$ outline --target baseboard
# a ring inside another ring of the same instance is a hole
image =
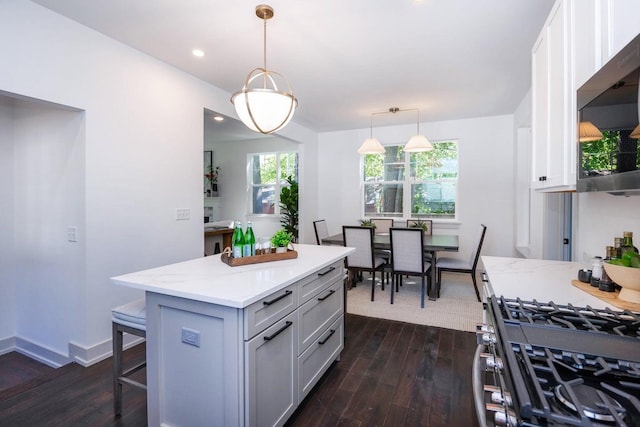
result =
[[[73,342],[69,343],[69,356],[54,351],[19,337],[14,337],[5,338],[0,340],[0,355],[15,351],[54,368],[58,368],[72,362],[76,362],[82,366],[87,367],[112,356],[112,340],[108,339],[96,345],[89,347],[84,347]],[[125,350],[138,344],[144,342],[144,339],[130,334],[124,334],[123,341]]]
[[[90,347],[85,347],[79,344],[72,342],[69,343],[69,358],[82,366],[87,367],[99,362],[112,356],[112,340],[109,339]],[[125,333],[123,337],[123,346],[125,350],[142,342],[145,342],[143,338],[133,335]]]
[[[15,342],[15,346],[14,350],[31,358],[54,368],[58,368],[67,364],[73,361],[67,356],[42,346],[19,337],[14,337]]]
[[[10,352],[15,351],[16,347],[15,342],[15,337],[9,337],[0,340],[0,355],[2,355]]]

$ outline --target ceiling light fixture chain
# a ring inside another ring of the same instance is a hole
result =
[[[267,36],[266,29],[267,21],[274,16],[273,7],[266,5],[257,5],[256,10],[256,16],[263,20],[263,62],[264,68],[256,68],[247,75],[243,88],[232,96],[231,100],[239,117],[246,126],[257,132],[268,134],[278,131],[288,124],[293,116],[298,102],[294,95],[289,81],[279,73],[267,70]],[[281,89],[278,88],[278,81],[282,82]],[[254,86],[261,81],[262,86]]]

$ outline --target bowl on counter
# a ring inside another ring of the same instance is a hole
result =
[[[622,288],[618,297],[619,298],[626,301],[640,304],[640,268],[636,268],[606,263],[605,261],[604,268],[608,276],[617,284]]]

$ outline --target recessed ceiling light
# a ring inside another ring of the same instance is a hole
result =
[[[214,116],[213,119],[215,121],[220,122],[224,121],[224,117],[220,116]]]
[[[193,55],[200,58],[200,57],[204,57],[205,55],[204,51],[203,51],[199,49],[193,49],[192,52]]]

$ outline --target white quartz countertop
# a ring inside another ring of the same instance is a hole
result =
[[[209,256],[110,278],[115,284],[162,294],[190,299],[237,308],[243,308],[295,282],[312,273],[328,266],[354,252],[354,248],[335,246],[324,246],[295,244],[294,249],[299,253],[296,259],[277,261],[232,267],[222,262],[219,255]]]
[[[605,302],[572,285],[571,281],[577,279],[578,270],[588,267],[575,262],[555,261],[530,259],[482,256],[482,260],[488,275],[491,293],[497,296],[503,296],[507,298],[519,298],[523,300],[531,300],[535,299],[541,302],[547,302],[552,301],[557,304],[572,304],[576,306],[590,306],[594,308],[608,308],[619,311],[620,309]]]

